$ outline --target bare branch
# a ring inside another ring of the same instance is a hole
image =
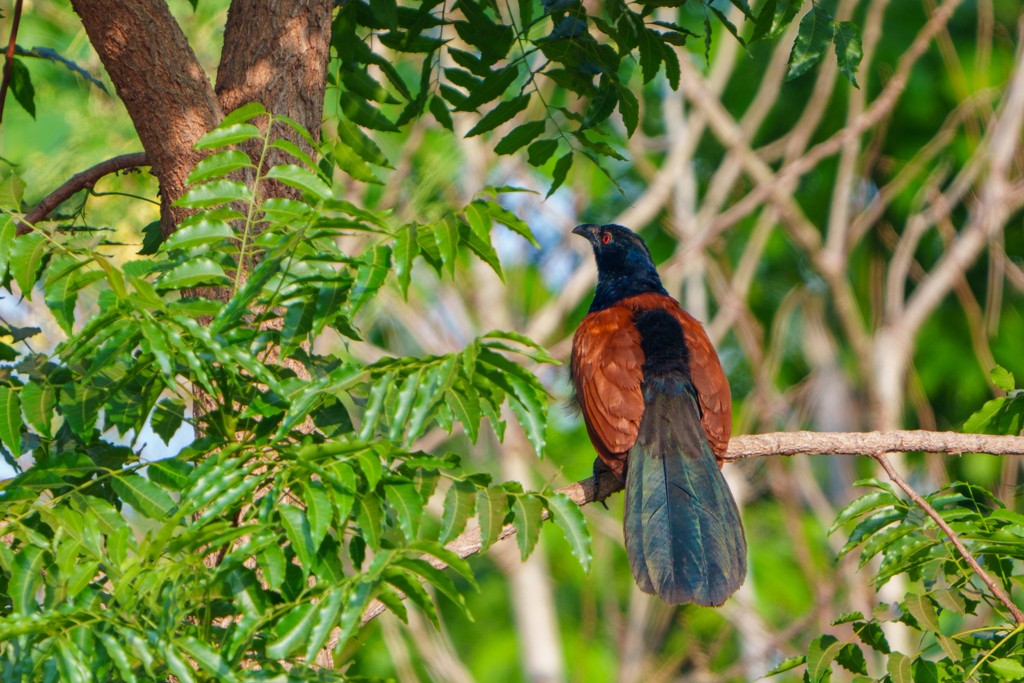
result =
[[[76,174],[40,201],[37,205],[27,212],[17,226],[17,235],[25,234],[29,232],[34,224],[44,219],[63,202],[78,192],[84,189],[91,189],[99,179],[109,174],[131,168],[148,165],[148,158],[145,152],[137,152],[117,156],[99,163],[92,167]]]
[[[881,432],[783,432],[738,436],[731,439],[726,461],[736,461],[749,458],[782,455],[861,455],[879,460],[895,483],[900,484],[884,457],[889,453],[914,451],[921,452],[959,454],[976,452],[997,455],[1024,455],[1024,437],[908,430]],[[581,506],[602,500],[623,488],[623,483],[609,472],[597,477],[591,477],[557,490]],[[482,551],[480,528],[471,520],[466,531],[445,547],[463,559]],[[362,623],[367,623],[385,610],[385,605],[374,600],[363,614]],[[502,529],[498,541],[508,538],[516,534],[516,528],[510,524]],[[435,567],[442,569],[448,565],[435,558],[428,558]]]

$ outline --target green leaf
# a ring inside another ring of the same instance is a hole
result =
[[[172,249],[189,249],[206,244],[219,242],[235,237],[235,232],[226,221],[209,217],[204,214],[182,223],[160,246],[159,251],[166,251]]]
[[[309,522],[305,511],[293,505],[284,504],[277,507],[284,528],[293,550],[302,566],[307,572],[312,570],[314,557],[316,551],[314,547]]]
[[[558,147],[558,141],[554,139],[543,139],[531,143],[527,149],[528,156],[527,160],[530,165],[541,167],[554,154]]]
[[[899,504],[900,500],[887,491],[874,491],[856,499],[846,506],[839,514],[828,531],[830,535],[848,521],[863,514],[880,508]]]
[[[218,128],[226,128],[239,123],[247,122],[256,117],[262,115],[269,115],[263,104],[257,101],[253,101],[243,105],[226,114],[218,126]]]
[[[503,528],[505,519],[509,510],[507,492],[500,486],[493,485],[483,489],[479,490],[477,494],[477,505],[478,517],[481,533],[481,551],[487,550],[498,538]]]
[[[457,225],[449,216],[440,220],[435,223],[433,232],[440,254],[443,266],[447,270],[450,277],[454,277],[455,262],[456,258],[459,239],[459,233]]]
[[[870,647],[876,651],[885,654],[889,654],[891,650],[884,632],[878,623],[873,621],[869,622],[857,622],[853,624],[854,631],[864,644]]]
[[[46,237],[42,233],[34,231],[27,234],[18,236],[14,241],[9,263],[12,274],[23,296],[30,300],[40,266],[47,249]]]
[[[761,5],[755,21],[755,25],[748,42],[752,43],[768,35],[772,28],[774,20],[778,0],[766,0]]]
[[[411,279],[413,260],[419,250],[416,238],[417,225],[413,223],[399,229],[396,233],[393,249],[396,277],[404,298],[408,298],[408,288],[411,283]]]
[[[807,657],[807,672],[810,682],[816,683],[827,679],[827,675],[831,670],[831,664],[844,644],[832,635],[824,634],[814,639],[809,646]]]
[[[187,487],[194,468],[190,463],[173,459],[164,459],[150,463],[147,467],[147,475],[151,481],[165,488],[175,491],[181,491]]]
[[[398,132],[399,128],[378,109],[362,98],[344,89],[340,95],[340,105],[345,117],[354,123],[363,127],[386,132]]]
[[[513,523],[517,530],[516,539],[523,560],[527,559],[540,537],[540,531],[543,519],[543,505],[540,499],[530,494],[521,494],[514,497],[513,507],[514,515]]]
[[[201,137],[194,147],[197,149],[215,149],[241,143],[261,136],[259,129],[254,125],[246,123],[230,123],[226,125],[222,124]]]
[[[112,478],[111,483],[116,494],[126,503],[145,516],[157,520],[164,520],[175,507],[174,501],[165,490],[144,477],[134,474],[121,474]]]
[[[281,336],[281,357],[288,357],[306,340],[313,327],[315,315],[317,310],[317,299],[305,297],[286,307]]]
[[[477,489],[471,482],[463,481],[454,481],[445,494],[439,539],[441,543],[446,543],[458,536],[464,529],[467,521],[473,513]]]
[[[21,456],[21,429],[23,424],[21,412],[21,402],[18,392],[8,386],[0,386],[0,440],[13,458]]]
[[[908,610],[917,621],[922,628],[935,633],[941,633],[937,612],[932,602],[927,596],[914,593],[908,593],[905,599],[905,603]]]
[[[863,55],[862,40],[859,27],[851,21],[841,21],[834,24],[834,44],[838,65],[841,71],[854,87],[859,87],[855,77]]]
[[[821,59],[833,39],[835,28],[833,19],[829,12],[819,5],[814,5],[801,20],[797,37],[789,57],[789,63],[786,79],[791,80],[801,76]]]
[[[546,126],[546,121],[534,121],[519,125],[503,137],[495,147],[494,152],[500,155],[505,155],[512,154],[544,133]]]
[[[207,257],[197,257],[188,260],[160,275],[154,284],[158,290],[177,290],[189,288],[201,285],[217,286],[230,285],[231,281],[221,266],[213,260]]]
[[[271,640],[266,644],[266,654],[268,658],[279,660],[286,659],[294,652],[306,644],[319,615],[319,610],[312,603],[304,603],[288,610],[277,624],[273,628]]]
[[[454,131],[454,125],[453,120],[447,106],[442,98],[435,96],[431,96],[429,103],[428,108],[431,113],[439,124],[450,131]]]
[[[390,269],[391,259],[391,248],[387,245],[378,245],[363,255],[361,264],[358,268],[349,301],[349,317],[351,318],[370,298],[376,294],[384,282]]]
[[[20,398],[22,411],[28,423],[32,425],[41,436],[49,437],[51,433],[50,425],[54,415],[56,400],[56,392],[53,386],[48,383],[40,384],[33,380],[29,380],[20,390]],[[8,442],[0,438],[5,444]],[[4,401],[0,399],[0,405]],[[0,412],[4,412],[1,407]]]
[[[241,168],[252,168],[253,164],[247,154],[239,150],[228,150],[212,154],[200,160],[187,179],[187,184],[193,184],[216,177],[222,177]]]
[[[322,482],[316,481],[311,481],[303,485],[303,500],[306,505],[306,510],[313,547],[319,550],[326,535],[334,514],[333,506],[327,491]]]
[[[793,669],[806,663],[807,659],[806,655],[800,655],[788,658],[787,658],[767,672],[764,676],[765,678],[777,675]]]
[[[1013,373],[997,364],[990,372],[990,378],[994,386],[1006,392],[1011,392],[1015,390],[1016,385]]]
[[[360,158],[375,165],[387,168],[393,167],[378,145],[357,126],[345,119],[341,119],[338,124],[337,131],[341,142],[356,152]]]
[[[154,408],[151,418],[151,426],[156,434],[168,445],[184,420],[184,403],[179,400],[166,398],[160,400]]]
[[[208,208],[222,205],[237,201],[249,203],[253,200],[251,191],[247,185],[233,180],[218,180],[194,186],[172,204],[176,206],[198,209]]]
[[[84,439],[89,439],[95,426],[101,406],[100,393],[96,388],[88,385],[70,383],[63,386],[60,392],[59,405],[61,413],[74,433]]]
[[[563,183],[573,162],[573,153],[570,151],[557,161],[552,173],[552,183],[545,197],[550,197]]]
[[[1019,681],[1024,680],[1024,666],[1017,660],[1006,658],[1000,658],[989,661],[988,665],[992,670],[1000,679],[1008,681]]]
[[[275,166],[268,171],[265,177],[266,179],[275,180],[323,200],[329,199],[332,195],[330,187],[315,173],[299,165],[291,164],[287,165]]]
[[[415,487],[412,483],[400,483],[396,484],[386,483],[384,487],[385,495],[389,504],[396,511],[399,524],[407,540],[412,541],[417,537],[420,521],[424,508],[424,504]]]
[[[185,636],[174,641],[178,646],[189,655],[192,660],[198,664],[200,668],[215,676],[216,680],[230,682],[239,680],[234,674],[231,666],[223,659],[219,653],[207,644],[192,636]]]
[[[867,664],[863,653],[859,647],[853,643],[846,643],[842,647],[836,657],[836,662],[841,666],[851,672],[867,675]]]
[[[581,564],[584,572],[588,572],[592,558],[591,545],[591,537],[582,509],[565,494],[555,493],[544,496],[552,518],[562,531],[573,553]]]
[[[18,58],[14,58],[9,61],[10,69],[10,77],[9,84],[10,90],[21,107],[35,120],[36,114],[34,99],[34,89],[28,68]]]
[[[517,96],[510,100],[502,101],[489,112],[483,116],[475,126],[467,132],[465,137],[472,137],[491,130],[512,118],[527,107],[530,102],[530,94]]]
[[[337,623],[342,608],[345,595],[345,591],[341,589],[335,589],[325,598],[316,605],[315,626],[309,636],[305,657],[307,662],[313,661],[317,654],[323,646],[331,632]]]
[[[891,679],[892,683],[913,683],[913,681],[910,658],[903,654],[897,651],[890,654],[888,658],[887,667],[887,671]]]

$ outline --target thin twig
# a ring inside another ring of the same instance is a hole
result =
[[[0,82],[0,121],[2,121],[6,97],[10,84],[11,75],[13,68],[13,62],[16,46],[17,37],[23,5],[23,0],[16,0],[12,21],[11,30],[5,56],[2,79]]]
[[[984,570],[973,556],[966,548],[958,536],[941,515],[897,473],[884,453],[872,456],[886,472],[890,479],[912,499],[930,517],[943,532],[965,560],[998,600],[1008,609],[1016,624],[1020,625],[1024,624],[1024,614],[1011,600],[991,576]]]
[[[99,163],[92,167],[76,174],[48,195],[34,207],[26,213],[22,220],[17,225],[17,235],[26,234],[31,231],[33,225],[44,219],[63,202],[81,190],[93,187],[98,180],[106,175],[134,167],[145,166],[149,164],[148,158],[145,152],[137,152],[117,156]]]

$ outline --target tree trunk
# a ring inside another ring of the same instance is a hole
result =
[[[97,52],[130,116],[160,184],[162,228],[165,237],[174,231],[175,224],[188,212],[170,205],[185,191],[187,176],[203,154],[192,149],[195,142],[221,119],[222,113],[212,87],[182,31],[163,0],[137,0],[127,3],[110,0],[72,0],[72,6],[81,18],[92,45]]]

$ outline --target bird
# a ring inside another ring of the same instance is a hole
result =
[[[596,453],[595,474],[606,468],[625,483],[624,528],[625,546],[634,578],[639,588],[671,604],[722,605],[742,584],[746,575],[746,540],[739,511],[721,469],[731,434],[731,390],[719,358],[703,327],[666,292],[646,244],[640,236],[624,226],[586,224],[575,227],[572,232],[589,240],[597,263],[597,283],[592,304],[573,335],[570,370],[576,401]]]

